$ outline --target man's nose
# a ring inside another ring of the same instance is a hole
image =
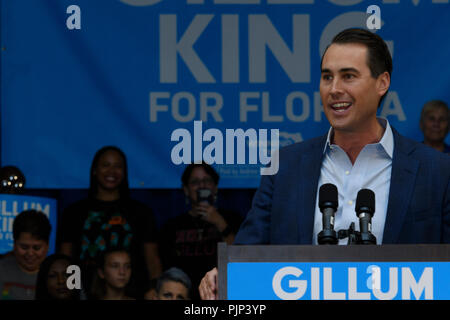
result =
[[[331,86],[330,93],[333,94],[339,94],[343,92],[341,82],[339,79],[335,78],[332,83]]]

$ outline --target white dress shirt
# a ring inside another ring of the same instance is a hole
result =
[[[389,193],[394,143],[392,130],[387,119],[378,118],[379,123],[386,129],[379,143],[369,144],[362,149],[353,165],[344,150],[335,144],[330,144],[330,140],[333,132],[331,127],[328,133],[327,142],[324,149],[324,154],[319,181],[317,188],[316,207],[314,221],[313,244],[318,244],[317,235],[322,229],[322,214],[318,206],[319,190],[320,186],[326,183],[331,183],[337,186],[339,205],[335,217],[334,230],[337,232],[342,229],[348,229],[352,221],[355,223],[355,229],[359,232],[359,220],[356,214],[355,209],[356,198],[359,190],[364,188],[372,190],[375,194],[375,211],[372,221],[372,234],[377,238],[377,244],[381,244],[383,239],[383,234],[386,217]],[[347,238],[339,240],[339,244],[347,244]]]

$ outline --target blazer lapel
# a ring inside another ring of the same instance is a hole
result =
[[[412,193],[414,189],[416,177],[419,165],[418,161],[410,157],[409,154],[414,150],[414,146],[410,144],[393,129],[392,128],[394,136],[394,153],[393,157],[389,196],[387,212],[383,236],[383,244],[397,242],[411,199]]]
[[[299,166],[300,174],[300,194],[298,198],[300,201],[297,206],[299,214],[298,216],[299,244],[311,244],[313,235],[315,209],[317,190],[323,156],[323,150],[327,137],[326,135],[316,142],[317,143],[312,144],[311,149],[306,151],[302,158]]]

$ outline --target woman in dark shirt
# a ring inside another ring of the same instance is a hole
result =
[[[150,208],[143,204],[130,198],[129,194],[127,164],[125,155],[118,147],[108,146],[97,151],[92,162],[90,173],[90,186],[87,198],[75,203],[67,208],[64,213],[61,225],[61,252],[81,260],[81,266],[85,273],[85,284],[87,293],[92,282],[92,277],[96,270],[96,262],[99,254],[110,248],[119,247],[129,250],[136,268],[133,272],[138,297],[142,296],[144,289],[143,285],[151,279],[156,278],[161,274],[161,266],[156,241],[156,226],[153,214]]]

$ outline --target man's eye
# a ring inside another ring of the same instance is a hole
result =
[[[352,74],[345,74],[344,77],[346,79],[353,79],[355,76]]]
[[[324,74],[326,75],[322,75],[322,79],[327,81],[332,79],[332,76],[330,75]]]

